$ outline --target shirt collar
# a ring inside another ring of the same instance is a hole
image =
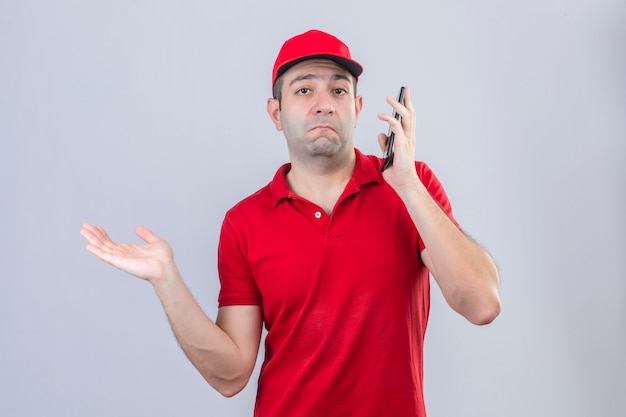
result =
[[[369,156],[362,154],[359,150],[355,148],[356,161],[354,171],[351,179],[346,186],[346,191],[358,192],[361,186],[370,183],[382,183],[382,178],[380,171],[380,163],[379,159],[373,156]],[[270,184],[273,206],[275,206],[282,200],[292,196],[286,178],[287,174],[291,168],[291,163],[286,163],[279,168]]]

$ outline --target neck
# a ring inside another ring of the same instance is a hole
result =
[[[328,158],[322,161],[315,161],[318,163],[301,163],[292,160],[291,169],[287,175],[287,182],[292,192],[318,205],[330,214],[333,208],[348,182],[353,174],[356,161],[357,160],[353,149],[343,160],[339,161],[334,158]]]

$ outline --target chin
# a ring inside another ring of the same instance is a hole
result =
[[[310,156],[321,157],[332,157],[339,153],[343,148],[339,142],[322,139],[318,139],[308,147],[308,152]]]

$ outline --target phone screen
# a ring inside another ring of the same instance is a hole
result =
[[[393,165],[394,147],[394,133],[390,127],[388,135],[388,139],[385,151],[383,155],[383,163],[381,171],[383,171]],[[403,85],[400,89],[397,100],[400,104],[404,104],[404,98],[405,88]],[[392,114],[394,118],[400,121],[401,117],[394,109]]]

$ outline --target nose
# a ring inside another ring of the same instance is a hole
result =
[[[317,92],[316,96],[316,100],[314,109],[316,114],[320,115],[327,114],[331,114],[334,112],[334,108],[332,98],[329,92],[325,90],[322,90]]]

